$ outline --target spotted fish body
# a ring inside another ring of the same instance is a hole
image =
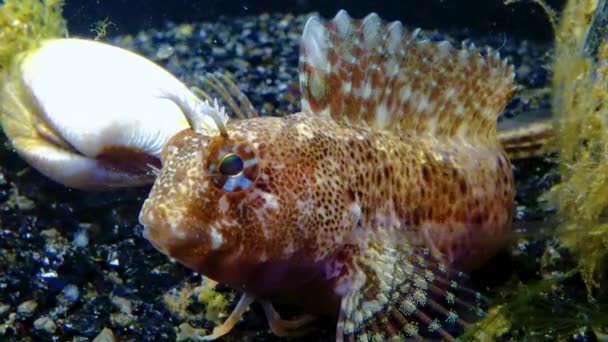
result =
[[[456,270],[471,270],[490,258],[503,244],[511,226],[513,203],[513,182],[510,163],[496,137],[496,121],[513,91],[513,69],[494,54],[467,47],[458,50],[445,43],[431,43],[403,30],[399,23],[383,24],[375,14],[355,22],[342,10],[332,21],[324,22],[314,17],[308,21],[301,40],[300,79],[303,112],[283,117],[255,117],[227,122],[223,115],[217,115],[218,129],[194,126],[173,137],[162,153],[163,167],[139,216],[148,239],[163,252],[204,275],[227,284],[264,303],[299,305],[303,312],[330,316],[337,321],[336,340],[359,340],[394,337],[416,337],[450,339],[480,313],[477,294],[458,284],[463,275]]]

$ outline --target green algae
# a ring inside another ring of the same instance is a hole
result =
[[[576,254],[580,270],[590,296],[604,281],[605,266],[601,263],[608,250],[608,129],[606,121],[608,114],[608,45],[607,35],[599,44],[597,38],[589,39],[589,33],[603,31],[597,28],[592,30],[593,25],[603,25],[603,20],[595,20],[597,11],[603,9],[604,4],[597,0],[570,0],[567,5],[561,18],[555,45],[553,89],[553,107],[559,152],[561,182],[551,189],[546,197],[558,210],[562,222],[557,229],[557,233],[563,245],[569,248]],[[593,55],[588,54],[589,41],[597,45],[597,53]]]
[[[62,15],[63,0],[5,0],[0,7],[0,70],[3,73],[7,72],[15,61],[17,56],[22,52],[29,51],[36,48],[44,39],[56,38],[67,36],[67,28],[66,23]]]
[[[540,281],[506,287],[501,291],[496,305],[488,311],[486,317],[469,328],[462,339],[485,341],[507,338],[516,339],[523,336],[528,340],[565,339],[576,335],[579,330],[590,328],[597,335],[608,331],[608,306],[605,302],[606,274],[606,261],[608,254],[608,134],[608,23],[607,4],[605,0],[569,0],[557,21],[553,12],[546,11],[555,30],[555,42],[552,69],[552,107],[560,181],[543,196],[544,200],[557,210],[557,222],[553,230],[555,239],[574,256],[574,270],[547,273]],[[575,288],[577,284],[585,284],[582,298],[574,298],[573,292],[565,290]],[[546,260],[541,260],[541,269],[545,266]],[[534,0],[539,3],[548,8],[541,0]]]
[[[227,317],[229,312],[228,308],[228,304],[234,299],[232,293],[223,293],[217,290],[218,283],[208,278],[204,277],[201,285],[196,286],[186,283],[181,289],[172,289],[163,295],[163,300],[167,308],[172,314],[181,319],[191,321],[191,322],[203,319],[217,325],[222,323]],[[185,341],[192,336],[205,335],[210,333],[204,329],[193,328],[190,324],[185,323],[179,327],[178,340],[181,335]],[[199,304],[203,304],[204,310],[191,310]]]
[[[593,302],[585,302],[571,298],[571,294],[565,291],[564,283],[574,280],[579,274],[578,268],[562,274],[558,274],[546,279],[529,284],[520,284],[510,291],[505,302],[490,309],[484,319],[476,323],[459,339],[465,341],[524,340],[530,341],[545,340],[566,340],[582,329],[590,329],[596,333],[606,329],[608,322],[608,304]]]

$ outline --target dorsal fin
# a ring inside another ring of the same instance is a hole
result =
[[[502,112],[514,89],[514,68],[489,49],[482,54],[474,47],[453,48],[449,42],[433,42],[417,37],[418,31],[411,33],[404,30],[400,22],[384,23],[374,12],[360,21],[351,19],[343,9],[329,23],[313,16],[306,23],[301,41],[300,52],[300,85],[302,93],[302,110],[325,116],[349,123],[365,123],[379,129],[425,132],[436,135],[454,135],[495,136],[497,116]]]
[[[207,73],[199,78],[202,84],[206,86],[205,90],[198,88],[194,88],[195,92],[204,99],[211,103],[217,97],[211,96],[217,94],[222,101],[229,107],[237,118],[243,119],[258,117],[260,116],[246,95],[234,83],[227,75],[220,73]]]

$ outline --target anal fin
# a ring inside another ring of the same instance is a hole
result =
[[[466,286],[467,278],[465,274],[450,269],[443,263],[436,261],[427,249],[413,249],[407,245],[394,248],[379,244],[370,246],[354,255],[348,270],[337,282],[336,291],[347,289],[342,298],[336,334],[336,341],[374,341],[397,340],[440,340],[453,341],[470,323],[484,316],[483,306],[486,300],[482,295]]]

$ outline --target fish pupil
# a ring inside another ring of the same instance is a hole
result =
[[[227,176],[234,176],[238,175],[242,172],[244,167],[244,163],[241,157],[236,154],[230,153],[225,155],[220,162],[219,166],[219,170],[222,175]]]

